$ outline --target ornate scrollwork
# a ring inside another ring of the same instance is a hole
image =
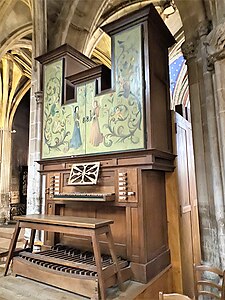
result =
[[[136,29],[130,30],[130,34],[125,39],[121,37],[115,41],[115,48],[118,53],[117,58],[116,69],[117,79],[116,83],[117,89],[116,94],[108,100],[108,104],[104,106],[103,110],[106,122],[103,124],[103,128],[107,130],[107,132],[104,137],[104,145],[109,148],[114,144],[125,145],[127,142],[131,144],[134,149],[139,143],[141,146],[142,132],[143,111],[142,102],[142,81],[141,60],[140,56],[141,48],[135,39],[141,36],[140,28]]]
[[[74,164],[72,165],[70,174],[68,182],[69,185],[92,185],[97,183],[98,176],[99,172],[100,162],[93,162],[95,163]]]

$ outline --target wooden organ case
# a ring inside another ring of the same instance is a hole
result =
[[[112,73],[104,66],[98,65],[68,45],[64,45],[37,58],[43,65],[44,94],[43,117],[43,141],[41,167],[41,172],[46,179],[46,188],[45,209],[47,214],[56,215],[97,218],[113,220],[112,230],[117,254],[128,261],[132,279],[144,283],[152,279],[170,264],[170,252],[168,247],[167,230],[165,179],[165,172],[174,170],[171,137],[168,67],[168,49],[175,41],[152,5],[130,14],[103,27],[104,31],[112,37]],[[90,240],[63,234],[46,233],[44,245],[56,247],[56,244],[68,245],[77,249],[91,250]],[[102,253],[107,252],[106,241],[103,237],[101,243]],[[99,168],[96,175],[95,168]]]

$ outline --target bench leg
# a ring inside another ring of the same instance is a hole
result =
[[[9,268],[10,263],[13,257],[14,252],[17,242],[21,227],[19,226],[19,222],[17,222],[15,228],[12,239],[11,240],[8,254],[5,266],[4,275],[5,276],[6,276]]]
[[[100,290],[101,300],[106,300],[106,291],[105,287],[103,274],[102,269],[101,259],[101,255],[98,236],[96,233],[93,233],[92,237],[93,249],[95,260],[97,270],[99,286]]]
[[[33,252],[34,238],[35,240],[36,229],[31,229],[30,242],[30,246],[31,250],[29,251]]]
[[[117,258],[115,250],[115,247],[111,230],[110,226],[108,226],[108,232],[106,232],[106,235],[108,240],[110,253],[111,255],[116,268],[117,275],[117,279],[119,287],[121,291],[124,291],[124,288],[121,273]]]

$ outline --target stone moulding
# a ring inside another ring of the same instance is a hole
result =
[[[209,33],[204,44],[205,44],[207,50],[208,58],[208,59],[210,63],[214,63],[216,61],[221,60],[225,58],[225,23],[221,23],[223,24],[220,24]]]
[[[193,58],[196,58],[197,54],[197,40],[195,39],[189,39],[191,40],[187,40],[182,44],[181,48],[183,55],[186,60],[189,60]]]

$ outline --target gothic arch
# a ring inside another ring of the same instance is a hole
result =
[[[13,106],[12,105],[9,121],[9,128],[12,128],[13,119],[18,106],[20,103],[20,102],[27,92],[31,87],[31,82],[29,79],[20,90],[16,96],[15,95],[15,100]]]
[[[15,31],[10,34],[7,38],[8,39],[3,40],[1,44],[0,45],[0,60],[3,56],[3,55],[7,53],[7,51],[12,50],[15,48],[21,47],[28,48],[30,51],[31,49],[31,41],[27,39],[24,38],[32,33],[33,31],[32,23],[29,23],[22,26]]]

